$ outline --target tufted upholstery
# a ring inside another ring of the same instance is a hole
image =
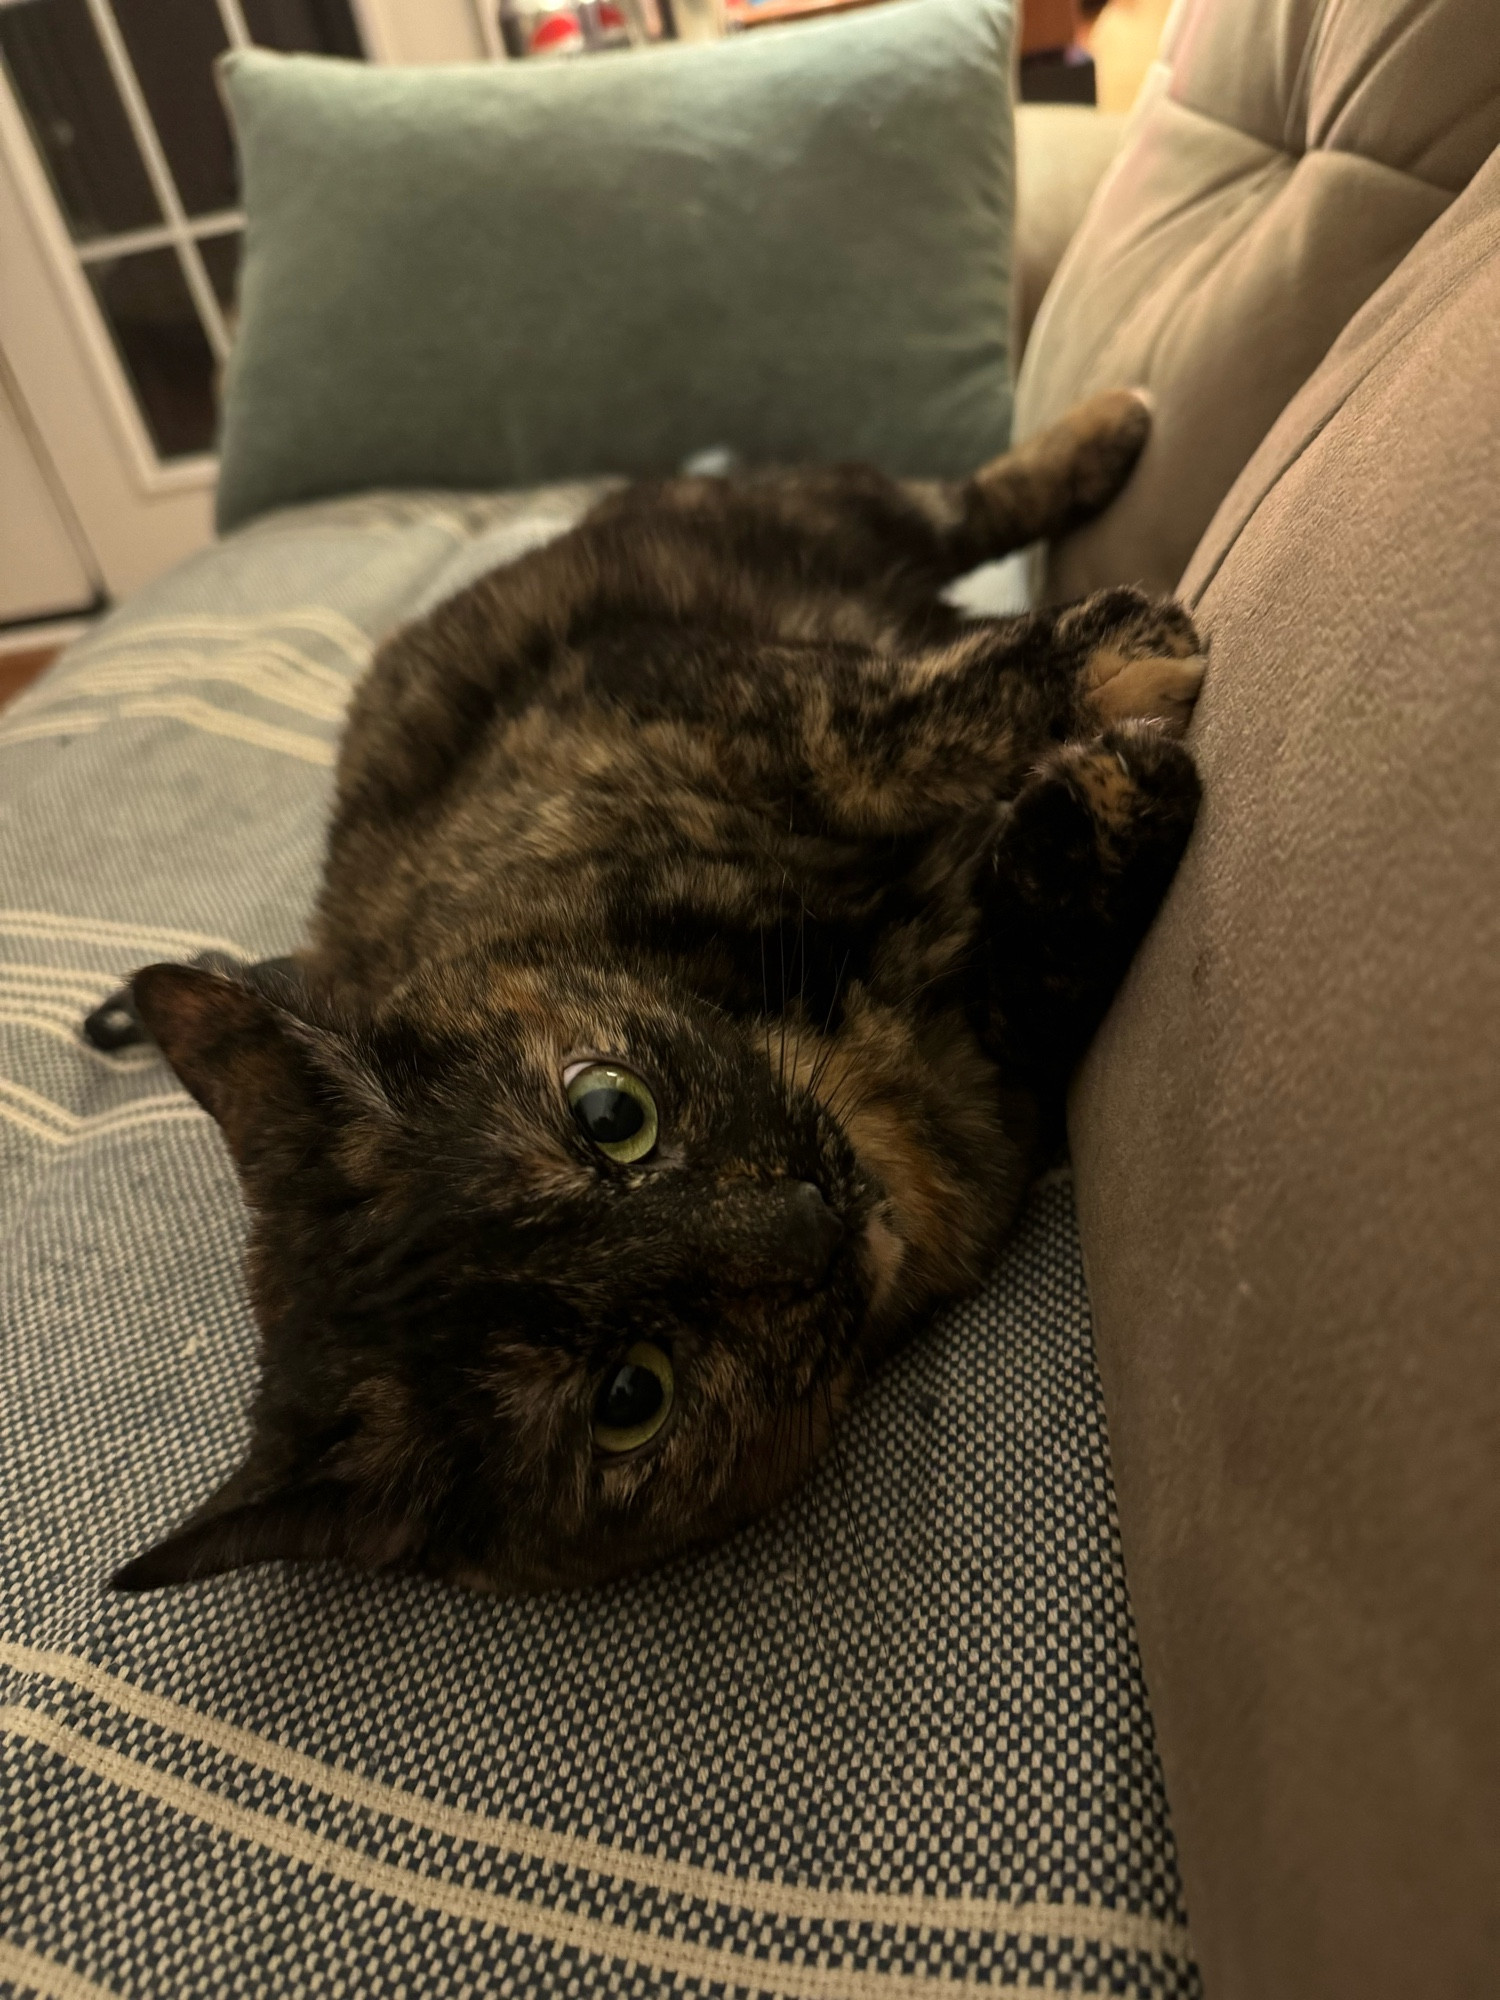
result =
[[[1179,0],[1123,146],[1041,307],[1019,381],[1015,434],[1024,438],[1092,389],[1125,381],[1147,385],[1158,398],[1158,429],[1127,495],[1108,515],[1052,552],[1047,594],[1062,599],[1123,579],[1173,589],[1215,509],[1264,434],[1343,328],[1500,143],[1500,23],[1495,0]]]

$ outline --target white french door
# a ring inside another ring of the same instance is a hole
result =
[[[47,495],[56,561],[44,574],[67,578],[72,599],[121,596],[211,537],[217,378],[231,339],[241,226],[230,137],[211,68],[224,48],[251,44],[382,61],[465,59],[499,52],[499,35],[486,0],[0,0],[0,377],[29,466],[0,454],[0,625],[17,602],[39,616],[35,493]]]

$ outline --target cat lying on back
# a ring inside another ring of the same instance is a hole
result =
[[[383,645],[355,699],[342,752],[327,871],[310,946],[267,966],[148,966],[132,983],[138,1018],[225,1135],[253,1217],[247,1275],[264,1351],[248,1459],[198,1513],[114,1579],[137,1590],[284,1556],[400,1565],[507,1592],[607,1578],[727,1533],[800,1481],[859,1383],[938,1306],[979,1286],[1016,1211],[1068,1077],[1162,897],[1192,824],[1199,790],[1181,735],[1203,672],[1193,628],[1180,608],[1117,589],[1060,612],[963,623],[939,592],[975,564],[1086,519],[1123,484],[1148,429],[1143,402],[1110,393],[964,484],[898,484],[861,468],[675,480],[617,491],[566,536],[487,576]]]

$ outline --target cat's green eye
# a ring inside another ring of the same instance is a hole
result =
[[[628,1165],[645,1157],[655,1146],[658,1133],[658,1112],[650,1090],[634,1073],[614,1064],[591,1062],[571,1066],[564,1073],[564,1089],[576,1123],[596,1147],[612,1160]]]
[[[661,1429],[671,1411],[674,1397],[674,1376],[667,1353],[650,1341],[635,1342],[604,1382],[594,1412],[593,1435],[596,1445],[604,1452],[615,1454],[631,1451],[648,1442]]]

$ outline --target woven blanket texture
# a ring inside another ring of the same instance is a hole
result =
[[[18,1997],[354,1995],[354,2000],[452,2000],[505,1995],[779,1995],[791,2000],[865,2000],[981,1987],[1128,1995],[1199,1993],[1114,1523],[1105,1432],[1067,1175],[1044,1180],[984,1295],[945,1317],[875,1383],[842,1426],[840,1447],[793,1503],[726,1546],[647,1578],[582,1594],[504,1602],[411,1578],[279,1564],[139,1598],[110,1595],[105,1576],[195,1504],[237,1462],[254,1371],[254,1332],[239,1272],[245,1224],[218,1132],[149,1049],[106,1058],[80,1042],[77,1023],[135,964],[216,947],[259,957],[295,946],[314,890],[341,713],[374,642],[410,613],[567,524],[589,497],[576,487],[511,498],[378,497],[275,515],[189,562],[97,628],[0,721],[0,1992]]]

